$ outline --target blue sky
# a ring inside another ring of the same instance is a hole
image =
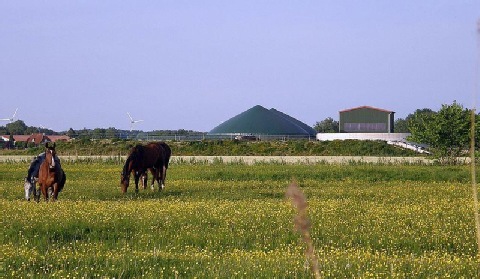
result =
[[[338,120],[338,110],[367,105],[395,111],[397,118],[403,118],[421,108],[439,109],[442,104],[451,104],[455,100],[466,107],[471,107],[479,89],[480,40],[475,28],[480,16],[480,0],[370,1],[270,1],[264,0],[218,1],[0,1],[0,118],[8,118],[18,107],[18,117],[30,126],[43,126],[56,130],[115,127],[119,129],[130,129],[127,111],[135,118],[145,120],[134,127],[143,130],[185,129],[208,131],[232,117],[258,104],[268,108],[275,108],[313,126],[318,121],[331,117]]]

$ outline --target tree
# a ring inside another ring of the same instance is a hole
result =
[[[10,133],[9,140],[7,145],[8,147],[6,148],[10,149],[13,149],[15,144],[15,141],[12,133]]]
[[[410,133],[410,131],[408,128],[407,120],[405,119],[400,118],[396,120],[395,121],[394,128],[394,132],[397,133]]]
[[[471,110],[465,109],[455,101],[452,105],[442,105],[442,108],[436,113],[430,110],[417,110],[408,122],[408,126],[411,132],[410,140],[421,143],[427,143],[439,156],[449,160],[458,157],[468,150],[470,139],[470,118]]]
[[[31,134],[38,133],[40,132],[39,128],[30,126],[25,130],[25,134],[29,135]]]
[[[70,128],[67,132],[67,136],[69,136],[71,138],[75,138],[76,134],[76,132],[72,129],[74,128]]]
[[[21,120],[17,120],[17,121],[10,123],[6,125],[7,129],[10,134],[21,135],[25,134],[25,132],[27,129],[27,127],[25,123]]]
[[[434,117],[435,119],[436,112],[427,108],[422,109],[417,109],[414,113],[407,116],[406,120],[408,129],[412,135],[411,134],[410,140],[420,143],[430,144],[431,140],[430,141],[431,135],[427,135],[426,133],[431,130],[430,125],[433,125]]]
[[[109,127],[105,132],[105,137],[109,139],[113,139],[118,138],[118,134],[117,130],[113,127]]]
[[[94,139],[104,139],[105,137],[105,129],[99,128],[95,128],[92,133],[93,140]]]
[[[314,127],[315,130],[320,133],[338,133],[339,131],[339,122],[334,120],[330,117],[329,117],[324,120],[320,122],[317,122]]]

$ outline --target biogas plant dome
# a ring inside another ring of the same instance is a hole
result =
[[[315,136],[316,132],[313,128],[302,122],[288,115],[273,108],[269,110],[259,105],[253,107],[233,117],[219,125],[210,131],[209,134],[216,135],[254,134],[269,135],[287,135],[310,136]]]

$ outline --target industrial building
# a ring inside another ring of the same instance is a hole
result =
[[[339,112],[339,133],[318,133],[316,137],[320,141],[343,140],[382,140],[393,143],[402,142],[402,143],[407,142],[407,138],[411,133],[394,133],[394,112],[389,110],[382,109],[369,106],[361,106],[343,110]]]
[[[270,135],[283,136],[288,136],[315,137],[316,132],[313,128],[302,122],[286,114],[275,109],[267,109],[259,105],[253,107],[233,117],[217,126],[208,133],[210,135],[247,135],[266,136]]]
[[[369,106],[362,106],[339,111],[339,128],[341,133],[394,133],[394,113],[396,112]]]

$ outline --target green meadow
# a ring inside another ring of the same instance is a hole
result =
[[[313,164],[309,165],[267,164],[246,165],[242,164],[172,162],[167,175],[166,189],[161,192],[141,189],[137,195],[131,185],[126,195],[121,194],[119,182],[122,162],[92,161],[62,162],[68,180],[56,203],[24,201],[23,182],[28,162],[0,162],[0,197],[2,232],[0,277],[9,278],[312,278],[313,274],[305,255],[305,245],[294,228],[293,220],[296,212],[284,194],[288,185],[294,180],[306,195],[311,226],[310,234],[314,245],[321,276],[325,278],[472,278],[480,276],[480,263],[478,259],[469,170],[468,166],[351,164],[343,165]]]

